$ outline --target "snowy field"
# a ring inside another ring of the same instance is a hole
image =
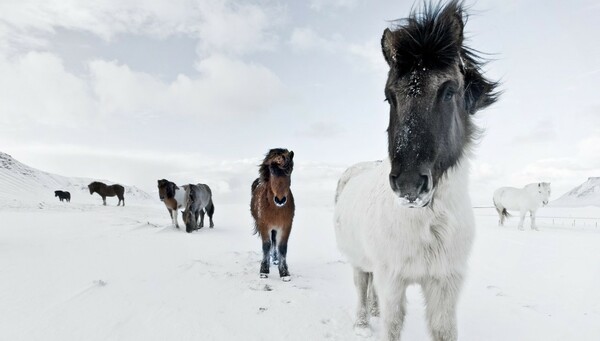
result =
[[[305,205],[311,198],[298,196],[297,215],[289,246],[288,261],[293,281],[285,283],[278,278],[276,268],[269,279],[259,279],[260,242],[251,232],[251,219],[247,205],[224,205],[216,197],[215,229],[204,228],[191,234],[170,227],[167,211],[158,200],[133,203],[125,207],[116,207],[116,198],[108,198],[109,207],[100,206],[100,197],[89,197],[84,203],[49,201],[39,205],[20,206],[16,203],[0,205],[0,335],[3,340],[342,340],[364,339],[354,336],[352,326],[356,299],[350,268],[336,249],[332,223],[333,207]],[[504,229],[496,225],[497,220],[491,209],[476,209],[478,231],[470,263],[470,272],[459,304],[459,335],[461,340],[600,340],[600,228],[553,226],[548,220],[540,219],[541,232],[516,230],[518,218],[512,218]],[[422,299],[418,287],[410,287],[408,313],[403,334],[404,340],[428,340]],[[600,218],[600,208],[582,210],[575,215]],[[539,216],[566,215],[561,209],[543,208]],[[373,317],[374,340],[379,338],[381,330],[378,319]]]

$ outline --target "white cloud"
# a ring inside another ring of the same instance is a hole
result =
[[[379,39],[375,39],[361,44],[350,44],[347,48],[350,54],[362,60],[371,70],[386,74],[389,68],[385,60],[381,51],[381,47]]]
[[[322,51],[331,52],[335,50],[340,44],[332,39],[326,39],[322,37],[318,34],[312,29],[307,27],[301,28],[295,28],[292,33],[289,43],[295,51],[305,51],[318,50]]]
[[[311,9],[319,12],[323,10],[328,8],[337,9],[350,9],[354,8],[358,4],[359,0],[310,0],[310,7]]]
[[[12,59],[4,58],[0,55],[0,91],[0,119],[6,124],[15,125],[38,124],[54,126],[76,126],[90,117],[96,112],[96,104],[86,80],[77,77],[67,72],[64,67],[60,58],[50,53],[30,52],[24,55]]]
[[[196,64],[200,75],[194,78],[181,74],[173,82],[165,82],[152,75],[134,71],[128,66],[112,61],[96,60],[89,63],[89,75],[77,76],[65,71],[60,58],[50,53],[29,52],[25,55],[11,60],[0,57],[0,103],[0,116],[4,124],[19,125],[38,125],[75,126],[93,117],[109,119],[113,116],[139,117],[151,115],[168,117],[172,115],[193,115],[197,117],[219,116],[226,117],[261,114],[265,112],[284,95],[283,86],[278,77],[264,66],[245,62],[218,55],[210,56]]]
[[[121,34],[145,35],[161,39],[175,34],[184,34],[198,39],[198,49],[205,54],[214,52],[240,54],[271,48],[277,38],[272,28],[282,21],[282,10],[277,6],[266,3],[257,4],[245,3],[241,4],[228,0],[161,0],[149,1],[135,0],[131,1],[109,0],[88,1],[66,0],[24,0],[0,3],[0,47],[8,48],[23,45],[41,46],[48,43],[57,28],[89,32],[108,41]]]

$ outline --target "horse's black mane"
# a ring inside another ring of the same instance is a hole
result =
[[[386,60],[395,70],[399,76],[418,70],[442,70],[458,64],[465,77],[465,94],[469,112],[472,113],[495,102],[499,94],[493,91],[499,83],[490,81],[483,77],[481,68],[485,63],[476,50],[471,49],[463,44],[463,30],[467,17],[461,0],[452,0],[445,5],[428,3],[424,4],[422,10],[413,10],[408,18],[394,21],[394,26],[389,39],[386,40],[386,34],[382,39],[382,45]],[[478,103],[473,103],[473,98],[479,98]]]
[[[264,183],[269,181],[271,173],[275,176],[289,176],[293,169],[293,160],[290,156],[290,152],[286,149],[280,148],[276,148],[270,150],[266,155],[263,161],[260,166],[259,171],[259,181]],[[280,165],[271,162],[276,156],[280,156],[284,159],[284,163]]]

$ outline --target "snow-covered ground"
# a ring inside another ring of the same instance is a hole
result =
[[[302,180],[307,171],[324,172],[314,168],[300,169],[293,186],[298,207],[289,246],[288,261],[293,281],[282,283],[274,267],[271,278],[261,280],[258,276],[261,248],[258,238],[252,235],[252,223],[248,205],[249,193],[215,193],[215,229],[204,228],[191,234],[171,227],[167,211],[157,197],[134,187],[127,187],[126,207],[116,207],[117,198],[107,198],[108,206],[102,206],[99,195],[90,196],[86,186],[90,179],[70,178],[41,171],[20,163],[0,152],[0,340],[357,340],[352,328],[356,300],[351,269],[337,250],[333,230],[333,190],[337,176],[336,170],[327,169],[318,185]],[[599,340],[600,334],[600,207],[569,208],[545,207],[538,211],[539,231],[517,231],[518,218],[509,219],[506,227],[498,227],[494,208],[475,208],[478,233],[470,263],[471,270],[462,295],[459,310],[459,331],[461,340]],[[412,287],[408,291],[409,305],[403,337],[408,340],[428,340],[420,288]],[[66,189],[72,192],[72,203],[61,202],[52,195],[55,189]],[[378,318],[373,318],[374,340],[381,334]]]
[[[297,199],[297,216],[290,241],[288,259],[293,281],[284,284],[273,271],[269,279],[259,279],[260,242],[251,232],[251,220],[248,205],[227,205],[216,198],[215,229],[205,228],[191,234],[170,227],[167,211],[158,200],[124,207],[101,206],[99,202],[73,203],[47,202],[38,206],[0,205],[0,335],[3,340],[344,340],[362,339],[354,335],[352,327],[356,299],[350,267],[336,249],[332,221],[332,206],[305,206],[312,198],[300,195]],[[517,231],[515,217],[503,228],[498,227],[492,209],[476,209],[478,233],[470,263],[470,272],[459,305],[459,332],[461,340],[600,340],[600,228],[555,226],[540,219],[541,231]],[[403,335],[405,340],[428,340],[422,301],[418,287],[410,287],[408,313]],[[585,209],[585,216],[600,218],[600,208]],[[374,340],[380,336],[379,320],[374,317]],[[542,208],[540,215],[551,216],[554,209]]]

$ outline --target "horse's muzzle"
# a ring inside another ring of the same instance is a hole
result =
[[[286,203],[288,198],[284,197],[281,199],[280,199],[276,196],[274,196],[274,202],[277,207],[283,207]]]
[[[391,188],[399,198],[398,203],[402,206],[410,208],[427,206],[431,201],[434,192],[432,175],[430,171],[424,174],[409,174],[397,175],[390,172],[389,179]]]

